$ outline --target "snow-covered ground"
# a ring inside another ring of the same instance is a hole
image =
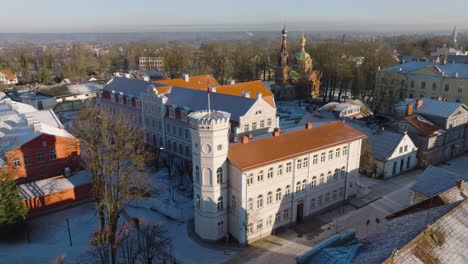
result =
[[[302,101],[300,103],[296,100],[292,101],[277,101],[276,103],[277,109],[277,113],[280,118],[280,128],[283,130],[291,128],[296,127],[298,122],[299,122],[307,111],[306,108],[309,104]]]
[[[30,243],[27,242],[26,235],[22,240],[14,242],[0,242],[0,263],[14,264],[19,263],[47,263],[59,256],[65,256],[69,262],[74,263],[86,258],[86,252],[91,236],[97,229],[99,225],[99,220],[93,203],[88,203],[83,205],[35,218],[30,221]],[[128,208],[122,216],[122,221],[126,221],[128,217],[141,217],[152,223],[159,223],[165,226],[172,240],[171,253],[179,263],[222,263],[235,255],[236,251],[229,251],[212,249],[213,247],[207,248],[197,243],[189,236],[187,224],[173,219],[153,210],[156,199],[171,199],[169,206],[180,207],[186,210],[194,205],[188,191],[174,191],[174,203],[170,197],[169,192],[171,183],[167,178],[165,169],[159,172],[152,174],[156,187],[160,192],[158,198],[150,198],[137,202],[135,207]],[[69,221],[73,246],[69,246],[69,241],[66,221],[67,217]]]

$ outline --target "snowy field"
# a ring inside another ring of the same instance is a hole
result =
[[[302,102],[299,104],[297,100],[292,101],[277,101],[276,103],[277,109],[277,113],[280,118],[280,128],[283,130],[291,128],[296,127],[298,122],[299,122],[307,111],[306,108],[309,104]]]
[[[30,244],[25,237],[15,242],[0,242],[0,264],[33,263],[48,263],[56,257],[64,256],[68,263],[89,263],[89,259],[86,255],[86,250],[92,235],[97,229],[99,225],[99,220],[93,203],[88,203],[83,205],[35,218],[30,221]],[[158,198],[148,198],[135,203],[138,207],[129,207],[121,217],[121,221],[126,221],[130,218],[135,217],[143,218],[150,223],[158,223],[165,226],[172,241],[171,253],[178,263],[222,263],[235,255],[236,251],[228,251],[207,248],[193,240],[189,236],[186,223],[176,220],[156,211],[156,202],[160,201],[168,206],[185,211],[193,210],[192,194],[188,191],[181,191],[175,187],[174,197],[171,198],[169,186],[174,185],[177,178],[167,179],[167,170],[164,169],[151,175],[159,192]],[[69,219],[72,241],[72,247],[69,242],[66,219]]]

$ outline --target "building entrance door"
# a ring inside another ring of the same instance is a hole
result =
[[[305,203],[301,202],[297,204],[296,221],[297,225],[298,224],[302,223],[304,214],[304,204]]]

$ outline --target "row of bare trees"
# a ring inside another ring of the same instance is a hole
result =
[[[126,215],[125,210],[137,200],[149,195],[153,191],[151,179],[146,172],[144,166],[149,157],[141,138],[141,131],[131,126],[129,121],[123,113],[114,115],[95,107],[84,109],[79,114],[75,126],[75,133],[82,143],[82,157],[92,178],[93,187],[96,206],[100,221],[100,225],[92,240],[90,254],[97,263],[153,263],[154,256],[153,252],[158,254],[166,248],[170,243],[164,230],[160,225],[154,224],[142,223],[137,219],[124,219]],[[148,261],[137,262],[141,257]]]

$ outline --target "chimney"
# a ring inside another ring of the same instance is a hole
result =
[[[236,136],[234,137],[233,137],[232,141],[235,143],[237,143],[239,140],[237,136]]]
[[[33,124],[32,124],[34,132],[40,131],[41,127],[41,124],[38,122],[33,122]]]
[[[416,102],[416,109],[420,109],[418,108],[422,107],[423,103],[423,99],[417,99]]]
[[[311,129],[313,127],[312,123],[309,122],[305,124],[305,129]]]
[[[183,74],[182,77],[183,75],[183,79],[185,82],[189,82],[189,77],[190,79],[189,74]]]
[[[278,137],[280,135],[280,131],[279,128],[275,128],[273,132],[272,133],[273,138],[274,137]]]
[[[242,94],[243,97],[246,98],[250,98],[250,92],[248,91],[243,91]]]
[[[457,187],[462,193],[464,190],[464,182],[465,184],[464,180],[460,179],[462,180],[458,180],[457,183]]]
[[[243,144],[247,144],[249,141],[249,137],[246,135],[241,138],[241,143]]]
[[[413,114],[413,105],[414,104],[410,103],[406,105],[406,116],[409,116]]]
[[[442,101],[443,99],[443,97],[439,96],[437,98],[438,101]]]
[[[231,79],[230,82],[231,85],[235,84],[237,82],[233,79]]]
[[[132,76],[128,73],[126,73],[125,76],[125,78],[130,79],[131,77]]]
[[[258,92],[260,93],[257,93],[257,97],[255,98],[260,99],[262,98],[262,93]]]
[[[150,82],[148,81],[150,81],[150,77],[146,75],[143,77],[144,81]]]
[[[216,92],[216,87],[214,86],[210,86],[210,90],[212,93]]]
[[[28,126],[32,126],[34,122],[34,119],[31,117],[26,117],[27,124]]]
[[[249,139],[252,139],[253,138],[253,134],[251,133],[249,133],[248,136]]]

